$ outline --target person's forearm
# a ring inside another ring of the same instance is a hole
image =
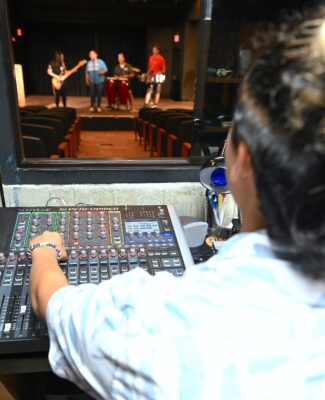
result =
[[[40,247],[42,248],[35,249],[32,254],[32,261],[33,265],[31,270],[30,281],[30,290],[32,306],[36,315],[42,319],[45,319],[47,306],[52,295],[59,289],[69,284],[63,272],[58,264],[55,251],[49,251],[49,248],[45,247]]]

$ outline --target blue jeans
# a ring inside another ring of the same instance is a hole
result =
[[[90,93],[91,103],[91,107],[95,107],[96,105],[96,99],[97,101],[97,107],[101,107],[101,101],[103,94],[104,90],[105,82],[97,83],[91,83],[90,81]]]

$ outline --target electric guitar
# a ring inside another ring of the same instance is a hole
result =
[[[60,80],[55,77],[52,77],[51,81],[52,85],[55,90],[60,90],[64,81],[71,75],[77,71],[78,69],[86,64],[87,64],[87,60],[80,60],[78,64],[71,69],[66,71],[65,74],[60,77]]]

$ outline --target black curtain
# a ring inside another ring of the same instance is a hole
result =
[[[117,52],[124,52],[129,63],[145,70],[146,60],[146,27],[118,27],[82,25],[57,25],[34,24],[24,28],[24,36],[20,38],[13,44],[16,63],[21,63],[23,67],[26,95],[48,95],[52,93],[50,78],[46,73],[48,64],[53,58],[54,50],[62,50],[65,56],[67,68],[71,68],[83,59],[88,59],[89,50],[96,49],[99,53],[99,57],[105,61],[109,70],[108,75],[113,74],[114,67],[117,63]],[[66,86],[68,95],[87,95],[87,90],[84,78],[85,66],[67,79]],[[133,85],[134,96],[142,96],[142,88],[140,82]]]

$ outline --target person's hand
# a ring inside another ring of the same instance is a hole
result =
[[[55,232],[44,231],[41,235],[40,235],[30,241],[30,246],[42,242],[49,242],[54,244],[57,245],[61,252],[61,259],[63,259],[67,258],[67,254],[64,246],[64,242],[63,239],[59,233]],[[32,253],[36,252],[35,254],[37,253],[39,249],[43,249],[44,252],[46,248],[47,250],[53,252],[51,251],[55,250],[49,247],[42,247],[35,249]]]

